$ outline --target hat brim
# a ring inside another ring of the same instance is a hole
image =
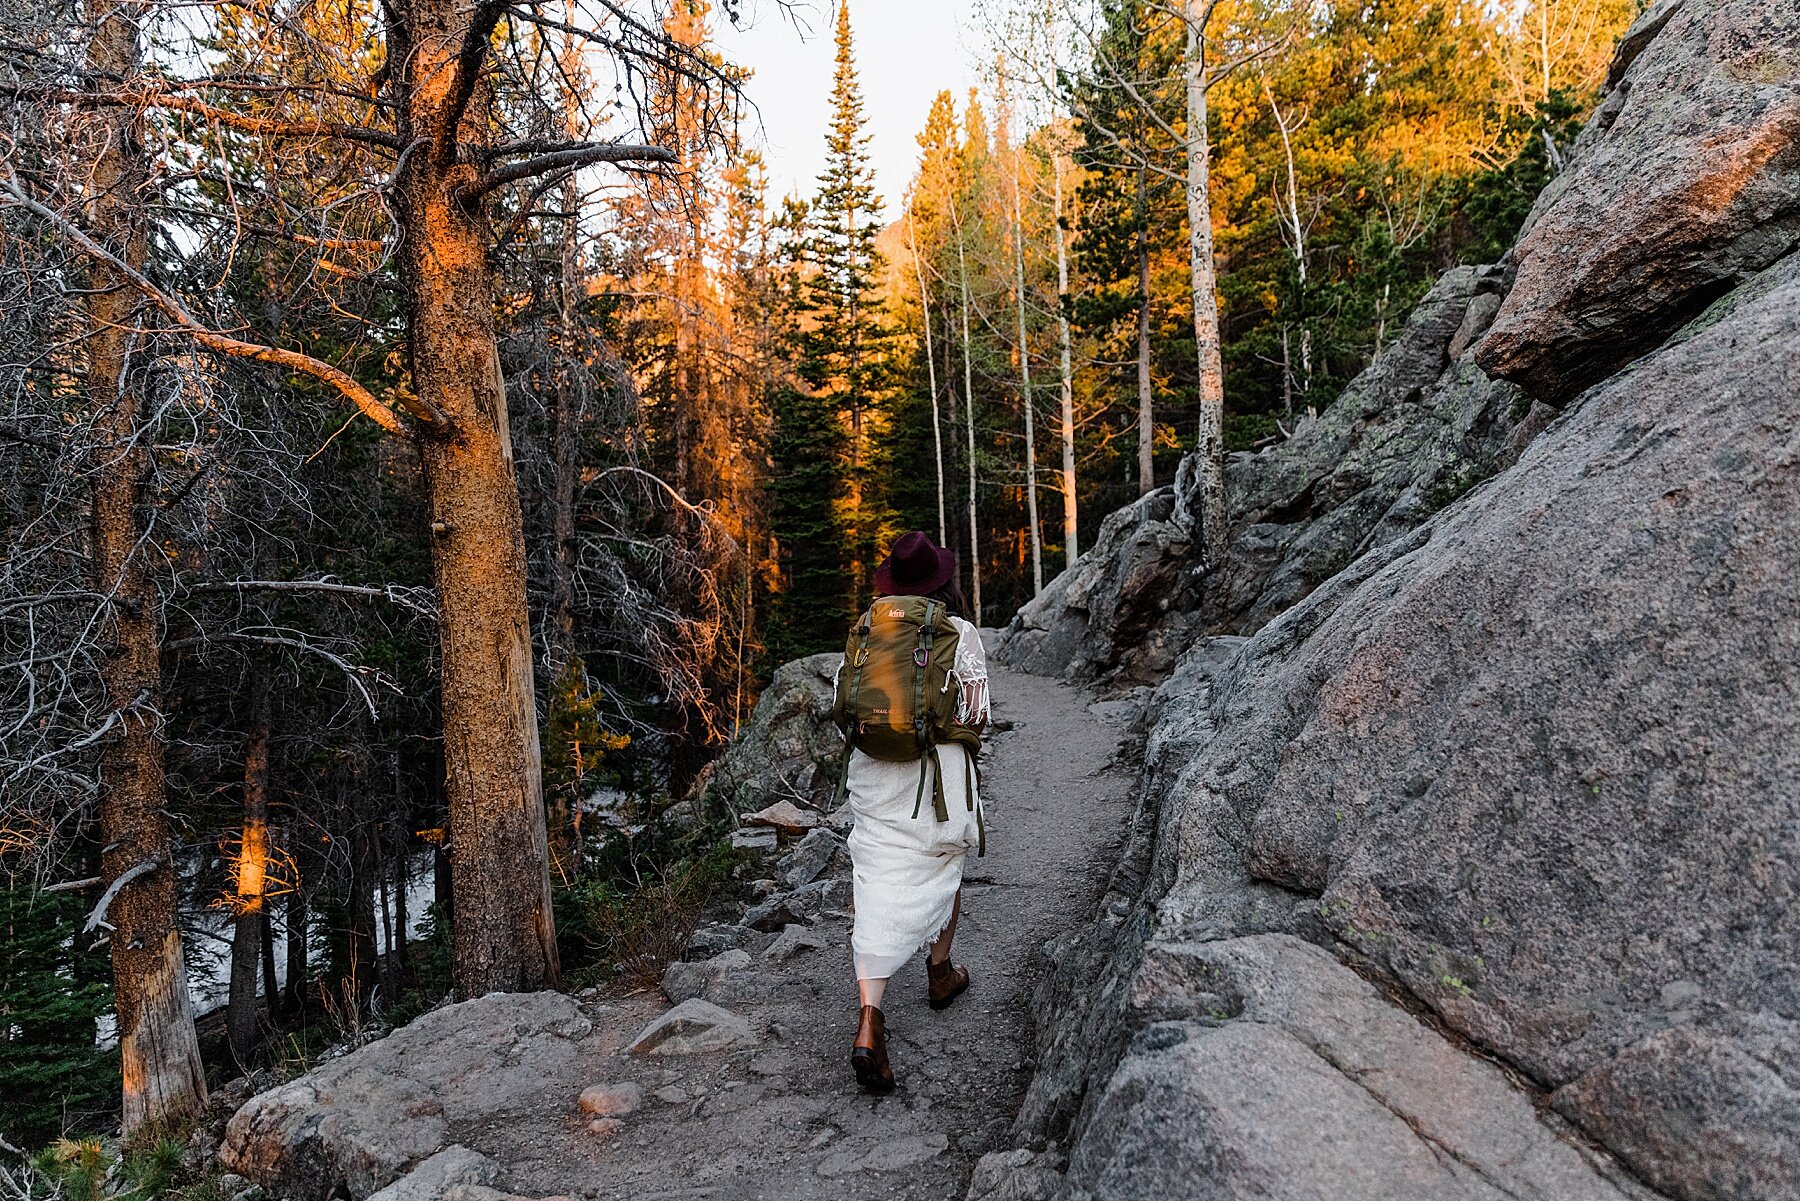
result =
[[[893,560],[891,555],[875,569],[873,580],[876,591],[883,595],[922,595],[931,593],[942,587],[954,577],[957,563],[954,553],[946,549],[933,547],[939,559],[937,569],[928,577],[922,580],[904,579],[897,580],[893,573]]]

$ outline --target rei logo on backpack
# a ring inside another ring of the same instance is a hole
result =
[[[967,748],[966,763],[972,762],[982,743],[978,732],[955,722],[958,694],[951,677],[959,635],[942,601],[914,596],[878,597],[847,636],[844,668],[839,672],[832,716],[847,738],[837,797],[845,796],[851,749],[860,749],[870,757],[891,762],[920,761],[920,782],[913,816],[921,809],[927,775],[933,777],[933,813],[940,822],[948,819],[937,746],[953,741]],[[973,778],[966,793],[974,810]]]

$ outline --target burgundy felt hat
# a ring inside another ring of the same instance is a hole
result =
[[[874,572],[874,582],[877,592],[886,595],[924,595],[935,591],[949,581],[955,573],[956,563],[954,554],[935,545],[925,533],[915,530],[902,535],[893,545],[887,558]]]

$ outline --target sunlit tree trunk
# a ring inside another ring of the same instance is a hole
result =
[[[1068,257],[1063,222],[1063,199],[1061,163],[1059,159],[1053,162],[1054,211],[1056,226],[1058,285],[1058,323],[1060,370],[1060,435],[1062,458],[1063,517],[1066,564],[1072,565],[1079,556],[1078,517],[1071,335],[1068,313],[1069,275]]]
[[[236,1064],[246,1069],[252,1064],[259,1039],[259,1015],[257,985],[266,915],[265,898],[271,850],[267,818],[270,728],[270,694],[265,680],[259,678],[253,685],[250,726],[245,745],[240,843],[235,865],[234,923],[227,1011],[228,1043]]]
[[[485,44],[469,37],[471,12],[456,0],[415,0],[389,29],[388,60],[397,75],[405,138],[418,147],[407,155],[393,199],[401,217],[400,278],[408,324],[412,383],[421,400],[445,414],[450,431],[421,439],[439,606],[442,723],[455,897],[453,944],[455,990],[460,997],[554,987],[560,978],[553,925],[526,593],[526,560],[505,393],[495,337],[487,220],[480,200],[464,201],[456,189],[476,182],[478,168],[458,148],[477,149],[491,127],[487,89],[475,76]]]
[[[939,400],[932,332],[932,314],[910,207],[907,213],[907,226],[909,249],[912,255],[921,307],[932,417],[938,525],[938,544],[944,546],[947,536],[947,525],[944,460]]]
[[[1195,453],[1198,463],[1195,512],[1199,520],[1204,563],[1208,569],[1217,569],[1223,562],[1227,544],[1223,438],[1224,386],[1210,194],[1210,145],[1208,131],[1208,77],[1206,26],[1216,0],[1186,0],[1186,204],[1188,221],[1193,320],[1198,365],[1197,385],[1198,417]]]
[[[982,601],[982,580],[978,531],[976,450],[972,377],[972,349],[969,325],[969,310],[970,306],[965,241],[959,220],[956,225],[961,299],[961,330],[965,383],[964,404],[967,434],[968,503],[967,507],[972,587],[971,604],[974,609],[974,624],[981,625]]]
[[[1151,365],[1151,301],[1147,221],[1146,172],[1141,166],[1136,174],[1136,205],[1137,215],[1135,237],[1138,265],[1139,303],[1137,316],[1136,351],[1138,404],[1138,442],[1137,451],[1140,494],[1146,494],[1155,488],[1153,388]]]
[[[107,907],[122,1069],[123,1130],[128,1137],[176,1125],[203,1112],[207,1093],[193,1018],[177,914],[177,878],[166,811],[157,589],[147,561],[158,548],[149,526],[151,463],[130,361],[138,335],[139,294],[104,264],[95,263],[85,301],[89,321],[86,383],[96,439],[92,525],[93,588],[109,597],[102,676],[116,725],[102,752],[100,819],[106,844],[101,866],[111,894]],[[97,144],[90,169],[93,233],[129,267],[141,271],[147,256],[147,220],[140,206],[149,176],[135,111],[123,106],[100,109],[93,128]],[[139,29],[145,5],[95,0],[87,65],[96,91],[128,88],[140,69]]]
[[[1012,171],[1016,317],[1025,444],[1027,512],[1034,596],[1043,590],[1043,577],[1040,522],[1038,509],[1034,403],[1031,380],[1025,304],[1026,288],[1021,190],[1019,184],[1016,152]]]

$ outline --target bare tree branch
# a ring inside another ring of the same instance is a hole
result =
[[[248,342],[211,330],[192,317],[180,303],[89,236],[68,219],[25,193],[10,170],[0,182],[0,189],[14,206],[24,208],[52,227],[87,257],[100,261],[129,282],[199,344],[220,353],[285,367],[323,382],[349,400],[385,430],[404,438],[411,435],[396,413],[343,370],[299,352]],[[406,405],[418,420],[434,432],[445,432],[450,424],[443,414],[410,397]]]
[[[377,587],[344,584],[330,580],[234,580],[205,583],[189,587],[184,591],[194,594],[255,591],[274,592],[325,593],[383,599],[425,618],[435,620],[437,615],[434,607],[419,600],[416,596],[421,590],[392,585]]]
[[[104,877],[96,876],[83,879],[62,882],[44,886],[37,891],[44,893],[59,893],[84,891],[97,885],[103,881]]]
[[[83,934],[91,933],[100,926],[114,928],[104,920],[110,905],[122,889],[135,879],[155,871],[161,864],[156,860],[144,860],[123,872],[109,885],[88,917],[83,928]]]
[[[484,177],[458,189],[458,197],[466,202],[472,201],[507,183],[558,170],[569,169],[600,162],[674,162],[677,156],[669,149],[655,146],[612,143],[582,144],[538,156],[494,170]]]
[[[277,137],[326,138],[355,141],[398,150],[404,145],[398,135],[364,126],[320,120],[296,120],[253,116],[215,105],[199,99],[150,88],[133,91],[90,92],[12,84],[0,86],[0,96],[86,108],[119,106],[189,113],[241,132]]]

